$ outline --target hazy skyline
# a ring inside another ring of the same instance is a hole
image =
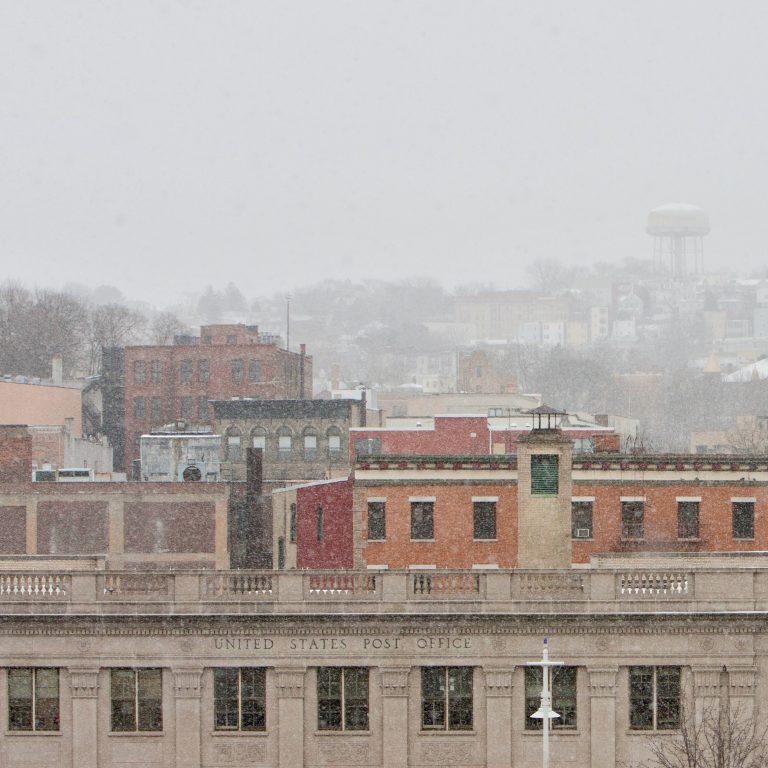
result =
[[[760,2],[536,2],[172,2],[0,2],[0,244],[5,278],[58,288],[69,282],[117,285],[128,296],[168,305],[186,292],[234,281],[248,295],[271,293],[326,278],[387,278],[432,274],[445,283],[496,282],[501,288],[526,282],[526,263],[541,257],[582,264],[651,255],[644,219],[651,207],[672,202],[697,203],[709,213],[712,231],[705,239],[705,264],[745,271],[768,266],[768,236],[760,191],[768,177],[764,73],[768,70],[768,6]]]

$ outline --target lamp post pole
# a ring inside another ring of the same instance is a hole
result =
[[[543,768],[549,768],[549,738],[550,720],[560,717],[559,713],[554,712],[551,707],[552,701],[551,697],[550,668],[558,666],[562,666],[563,662],[549,660],[548,647],[548,638],[544,638],[542,656],[541,660],[527,663],[528,666],[538,666],[542,668],[542,685],[540,707],[530,718],[543,719]]]

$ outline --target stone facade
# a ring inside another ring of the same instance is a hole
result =
[[[511,765],[535,768],[541,764],[541,732],[526,727],[525,667],[540,656],[542,637],[548,637],[552,657],[576,668],[574,726],[551,734],[552,764],[609,768],[642,760],[654,731],[631,727],[629,667],[679,666],[682,693],[698,712],[724,698],[732,708],[757,713],[768,704],[768,638],[763,617],[767,607],[768,570],[703,567],[674,575],[647,568],[625,571],[593,569],[580,575],[579,589],[571,590],[572,571],[477,573],[472,590],[461,590],[458,578],[423,590],[424,575],[393,572],[377,574],[240,572],[135,575],[131,588],[103,589],[107,573],[58,573],[60,591],[29,589],[21,571],[0,571],[0,764],[10,768],[74,766],[78,768],[268,766],[343,766],[496,768]],[[8,669],[57,668],[60,723],[49,732],[16,730],[9,725]],[[160,727],[155,730],[114,731],[109,717],[115,697],[111,669],[161,669]],[[329,667],[367,669],[367,728],[329,730],[320,727],[319,670]],[[217,728],[214,677],[219,669],[264,669],[264,729]],[[423,727],[422,669],[471,668],[468,727],[437,729]],[[43,585],[55,574],[37,574]]]

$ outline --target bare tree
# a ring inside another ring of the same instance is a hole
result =
[[[90,325],[88,333],[89,359],[90,371],[95,372],[99,369],[103,348],[123,346],[139,340],[146,326],[146,319],[141,313],[118,304],[108,304],[92,308],[90,319]]]
[[[152,320],[150,332],[151,343],[158,345],[164,345],[171,344],[175,336],[187,333],[189,330],[185,324],[172,312],[165,311],[157,314]]]
[[[768,768],[768,728],[738,707],[732,710],[724,701],[720,706],[714,706],[707,709],[698,717],[689,709],[682,705],[679,733],[654,736],[649,737],[648,744],[650,758],[642,764],[642,768]]]

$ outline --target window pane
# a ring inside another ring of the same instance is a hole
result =
[[[198,361],[198,381],[201,383],[207,383],[209,380],[209,361],[206,359]]]
[[[648,730],[653,728],[653,684],[654,676],[652,667],[631,667],[630,672],[630,727],[633,729]]]
[[[343,670],[344,682],[344,725],[347,730],[368,730],[368,690],[369,684],[367,668],[347,668]]]
[[[238,726],[238,669],[214,669],[214,727],[218,730],[235,730]]]
[[[265,684],[266,674],[264,669],[258,668],[247,668],[240,670],[241,680],[241,730],[266,730]]]
[[[59,674],[58,669],[35,669],[35,730],[48,731],[59,731]]]
[[[33,730],[33,725],[32,676],[32,669],[8,669],[8,680],[9,730]]]
[[[621,503],[622,527],[622,534],[623,538],[633,539],[636,538],[641,539],[644,535],[644,502],[640,501],[632,502],[625,501]]]
[[[492,501],[482,501],[480,502],[473,502],[474,528],[474,539],[496,539],[496,503]]]
[[[590,501],[577,501],[572,503],[571,507],[572,525],[572,538],[592,538],[593,503]]]
[[[181,383],[190,383],[192,380],[192,360],[182,360],[180,363],[180,379]]]
[[[341,697],[341,668],[320,668],[317,673],[318,689],[318,730],[341,730],[342,726]]]
[[[680,723],[680,667],[656,667],[656,698],[657,712],[656,727],[660,730],[673,730],[678,728]]]
[[[384,540],[386,536],[385,523],[385,502],[368,502],[368,535],[367,537],[369,541],[380,540]]]
[[[161,669],[144,669],[137,671],[138,681],[138,697],[139,701],[138,726],[138,731],[157,731],[162,730],[162,680]]]
[[[682,502],[678,502],[678,538],[697,538],[699,534],[699,503],[693,501]]]
[[[292,503],[290,507],[289,538],[291,543],[296,543],[297,539],[297,513],[296,504]]]
[[[448,693],[449,715],[448,728],[454,730],[468,730],[472,728],[473,720],[473,700],[472,695],[473,671],[471,667],[448,668]]]
[[[237,383],[241,383],[243,381],[244,371],[244,365],[242,359],[235,359],[231,361],[231,373],[233,382]]]
[[[531,494],[554,495],[558,494],[559,484],[558,470],[559,468],[559,457],[556,455],[531,455]]]
[[[733,522],[733,538],[740,539],[750,539],[754,538],[754,502],[733,502],[732,506]]]
[[[411,502],[411,539],[434,539],[434,531],[433,518],[434,506],[433,502]]]
[[[446,724],[446,691],[445,687],[446,667],[426,667],[421,670],[422,696],[422,729],[444,729]]]
[[[261,381],[262,376],[261,371],[261,362],[258,360],[249,360],[249,381],[253,382],[257,382]]]
[[[132,731],[136,729],[135,695],[135,674],[133,669],[112,669],[111,674],[111,731]]]

